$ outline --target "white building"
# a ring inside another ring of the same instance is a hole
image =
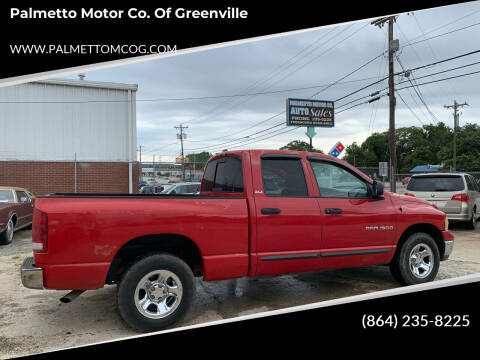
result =
[[[37,193],[52,192],[135,192],[138,187],[138,164],[136,164],[136,95],[138,85],[63,79],[55,79],[28,83],[7,87],[0,87],[0,185],[15,185],[29,188]],[[31,173],[32,168],[37,175],[46,174],[48,179],[41,180]],[[48,173],[55,174],[55,186],[48,177]]]

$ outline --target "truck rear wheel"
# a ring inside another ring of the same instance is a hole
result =
[[[117,297],[119,311],[124,320],[133,328],[143,331],[156,331],[161,330],[181,320],[189,310],[193,302],[195,290],[195,282],[193,274],[189,266],[179,258],[168,254],[154,254],[143,258],[131,266],[125,273],[118,286]]]
[[[390,264],[390,269],[394,278],[402,284],[409,285],[424,283],[434,280],[438,272],[440,261],[438,246],[430,235],[425,233],[416,233],[411,235],[403,244]]]

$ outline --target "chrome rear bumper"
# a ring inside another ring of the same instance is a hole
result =
[[[35,289],[43,289],[43,273],[42,269],[35,266],[33,257],[28,257],[23,261],[20,272],[21,274],[21,279],[23,286],[28,288]]]

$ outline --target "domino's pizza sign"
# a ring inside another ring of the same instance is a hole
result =
[[[328,154],[334,157],[338,157],[342,151],[343,151],[345,147],[344,146],[341,142],[337,142],[333,148],[332,148]]]

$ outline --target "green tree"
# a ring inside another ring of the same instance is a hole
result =
[[[299,140],[295,140],[290,142],[284,146],[279,149],[282,150],[287,150],[306,151],[310,151],[310,144],[304,141]],[[320,153],[324,154],[322,150],[313,148],[311,151]]]
[[[345,161],[346,161],[355,166],[363,167],[366,166],[366,162],[367,156],[365,151],[359,146],[358,146],[356,142],[353,142],[353,143],[345,148],[345,154],[343,158],[341,158]]]
[[[191,165],[192,163],[191,168],[195,170],[203,170],[207,161],[213,156],[211,153],[205,151],[198,153],[194,153],[186,155],[186,162]]]
[[[361,147],[365,154],[365,166],[378,166],[378,163],[388,161],[389,157],[388,146],[388,132],[384,132],[382,133],[374,133],[367,138],[362,144]]]
[[[458,170],[462,169],[465,171],[480,171],[480,127],[476,124],[467,124],[462,127],[457,128],[457,152],[456,150],[457,157],[456,165]],[[451,141],[445,144],[439,152],[438,156],[446,166],[444,168],[449,169],[453,164],[453,142]]]
[[[449,169],[453,162],[453,130],[441,122],[437,124],[429,124],[422,127],[405,127],[396,129],[397,172],[406,173],[417,165],[432,164],[445,164],[444,168]],[[343,159],[359,167],[378,166],[378,162],[389,161],[389,139],[388,132],[371,134],[360,146],[355,142],[346,147],[345,155]],[[480,171],[480,126],[476,124],[467,124],[457,129],[457,168],[467,171]]]

